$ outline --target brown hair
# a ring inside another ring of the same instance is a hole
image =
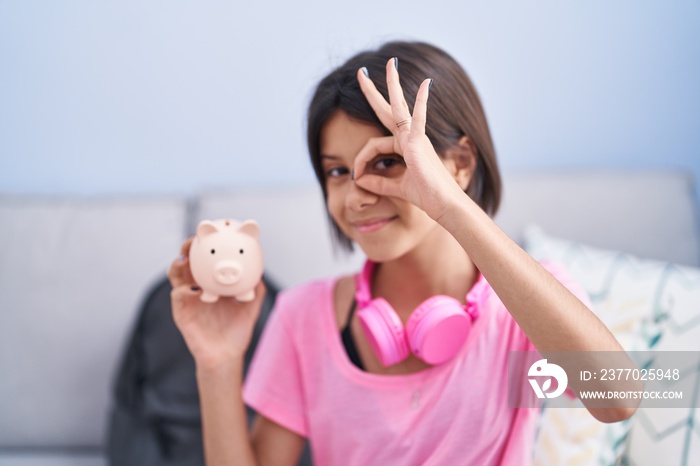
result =
[[[321,80],[314,93],[308,110],[307,139],[312,165],[327,201],[327,193],[325,176],[321,165],[320,138],[324,125],[336,111],[341,110],[353,119],[376,125],[389,136],[389,131],[382,125],[362,93],[356,77],[359,68],[366,67],[370,77],[381,94],[388,100],[385,67],[390,58],[398,57],[400,80],[408,105],[412,113],[415,96],[422,81],[427,78],[433,78],[434,83],[431,89],[428,106],[426,133],[440,157],[463,136],[468,136],[477,149],[475,170],[466,192],[488,215],[493,216],[498,208],[501,196],[501,178],[497,164],[495,151],[484,111],[475,88],[465,71],[452,57],[442,50],[427,43],[413,42],[388,42],[375,51],[364,51],[352,57]],[[335,223],[328,212],[336,243],[349,252],[353,250],[352,242]]]

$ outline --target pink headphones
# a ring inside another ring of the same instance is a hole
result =
[[[372,299],[370,281],[377,264],[368,260],[360,274],[356,275],[356,300],[359,306],[358,317],[365,334],[376,355],[385,367],[402,362],[409,354],[409,349],[418,357],[432,365],[440,364],[452,358],[459,350],[465,341],[474,320],[478,315],[478,304],[482,297],[482,292],[488,284],[481,273],[477,282],[466,296],[466,306],[450,296],[440,295],[431,297],[423,302],[413,311],[404,328],[399,316],[387,301],[382,298]]]

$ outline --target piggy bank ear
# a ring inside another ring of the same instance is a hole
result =
[[[211,221],[207,220],[200,222],[198,226],[196,231],[197,237],[202,238],[214,233],[218,232],[218,227]]]
[[[247,220],[242,223],[238,229],[241,232],[249,235],[255,238],[259,238],[259,227],[256,221],[251,220]]]

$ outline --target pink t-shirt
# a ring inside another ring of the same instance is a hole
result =
[[[479,300],[479,315],[460,352],[450,361],[414,374],[388,376],[364,372],[351,363],[345,351],[335,318],[333,295],[336,278],[303,285],[280,294],[257,349],[245,382],[243,400],[260,414],[309,439],[315,466],[334,465],[509,465],[526,466],[532,463],[532,448],[539,408],[510,408],[508,402],[508,355],[510,351],[532,351],[534,347],[490,287],[485,286]],[[560,267],[547,267],[555,276],[578,296],[587,300],[584,293]]]

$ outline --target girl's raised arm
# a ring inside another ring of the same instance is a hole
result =
[[[425,80],[418,90],[413,116],[409,112],[400,86],[396,59],[391,59],[386,66],[390,103],[386,101],[363,70],[358,71],[358,79],[363,92],[380,120],[393,133],[380,144],[371,140],[355,159],[354,180],[362,188],[382,195],[399,197],[415,204],[446,229],[460,244],[489,283],[525,334],[540,352],[569,352],[612,351],[624,353],[623,349],[604,324],[577,298],[555,278],[505,234],[492,220],[463,190],[459,185],[464,174],[452,167],[451,173],[436,152],[425,133],[427,105],[431,80]],[[404,159],[407,169],[401,177],[391,178],[364,172],[365,165],[379,153],[386,153],[390,151],[400,154]],[[605,408],[588,408],[598,420],[609,422],[625,419],[632,415],[636,408]],[[624,356],[626,367],[635,367],[631,360]],[[636,385],[625,389],[640,389]]]

